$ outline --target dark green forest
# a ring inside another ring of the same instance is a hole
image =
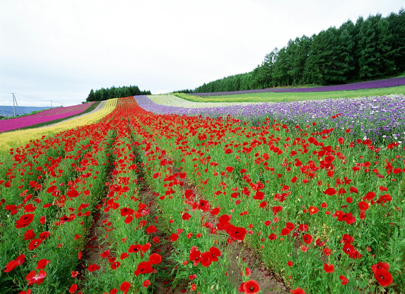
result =
[[[370,15],[366,20],[360,16],[354,24],[350,19],[338,28],[332,27],[308,37],[304,35],[288,42],[287,46],[280,49],[276,48],[266,55],[263,62],[250,72],[230,76],[210,82],[196,88],[193,92],[213,92],[247,90],[284,86],[295,86],[308,84],[319,85],[328,85],[349,83],[395,76],[405,72],[405,13],[402,8],[398,13],[392,13],[385,18],[378,14],[374,16]]]
[[[93,91],[93,89],[91,89],[91,90],[87,98],[86,97],[86,102],[99,101],[106,100],[114,98],[118,98],[131,96],[138,95],[149,95],[152,93],[149,91],[141,91],[138,86],[129,86],[117,87],[117,88],[113,86],[114,87],[108,88],[102,88],[98,90]]]

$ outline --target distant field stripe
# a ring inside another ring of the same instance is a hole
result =
[[[363,97],[395,95],[405,95],[405,86],[399,86],[397,87],[393,87],[347,91],[312,92],[286,92],[282,93],[278,92],[272,92],[254,93],[233,95],[211,96],[200,97],[193,94],[185,94],[181,93],[175,95],[192,102],[212,102],[216,103],[231,102],[281,102],[316,100]]]
[[[40,126],[57,120],[59,121],[82,113],[92,106],[94,102],[88,103],[66,107],[62,107],[50,109],[31,115],[27,116],[4,120],[0,121],[0,132],[4,132],[9,131],[36,126]]]
[[[100,110],[87,115],[76,118],[65,122],[61,122],[54,125],[34,129],[11,131],[13,132],[0,133],[0,152],[23,145],[27,143],[31,140],[34,140],[43,136],[53,135],[59,132],[85,125],[94,123],[105,117],[112,112],[115,108],[117,104],[117,99],[111,99],[105,102],[104,107]]]
[[[185,99],[180,95],[148,95],[147,97],[156,104],[168,106],[178,107],[191,108],[197,108],[218,107],[222,107],[238,105],[247,105],[255,102],[236,102],[238,103],[230,102],[208,102],[202,101],[196,102]]]
[[[276,92],[280,93],[291,92],[318,92],[341,91],[348,91],[370,89],[405,86],[405,77],[400,77],[398,78],[382,79],[378,80],[361,82],[348,84],[335,85],[314,87],[299,87],[277,88],[258,89],[250,90],[233,91],[223,92],[214,92],[194,93],[194,95],[203,97],[208,96],[230,95],[251,94],[255,93]]]

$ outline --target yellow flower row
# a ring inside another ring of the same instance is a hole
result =
[[[27,143],[31,140],[34,140],[43,136],[51,136],[56,134],[59,132],[85,125],[94,123],[98,121],[112,112],[115,108],[117,104],[117,99],[109,99],[106,103],[102,109],[100,110],[71,120],[65,121],[49,126],[32,129],[22,130],[18,130],[4,133],[0,134],[0,152],[3,152],[11,148],[15,148],[23,145]]]

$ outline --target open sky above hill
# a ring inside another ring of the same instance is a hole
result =
[[[111,1],[97,0],[41,0],[37,1],[23,0],[1,0],[0,5],[0,105],[12,105],[12,92],[16,93],[19,105],[36,106],[50,106],[51,102],[66,106],[80,103],[85,100],[90,90],[114,86],[137,85],[142,90],[150,90],[154,94],[189,88],[193,89],[203,83],[234,74],[247,72],[255,68],[274,47],[284,47],[289,40],[304,35],[311,36],[331,26],[338,27],[350,18],[354,23],[359,16],[367,17],[379,13],[386,16],[392,12],[396,13],[405,6],[402,0],[343,0],[339,1],[297,0],[282,1],[262,0],[207,0],[201,1],[179,0],[117,0]]]

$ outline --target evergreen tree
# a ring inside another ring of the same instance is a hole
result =
[[[358,46],[359,54],[359,78],[372,78],[380,76],[381,74],[379,69],[381,68],[380,63],[380,55],[377,49],[377,43],[378,39],[376,27],[376,24],[382,16],[378,15],[373,17],[371,16],[365,21],[362,24],[359,35],[359,48]]]

